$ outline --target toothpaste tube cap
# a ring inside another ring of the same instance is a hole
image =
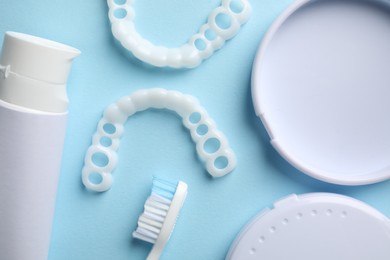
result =
[[[79,50],[63,44],[34,36],[15,32],[6,32],[4,39],[4,43],[0,57],[0,64],[4,66],[10,66],[11,71],[20,75],[26,77],[41,81],[58,84],[65,84],[67,81],[68,75],[70,71],[72,60],[80,54]]]
[[[60,43],[26,34],[14,32],[6,32],[0,56],[0,99],[12,104],[41,111],[50,112],[66,112],[68,102],[66,92],[66,84],[73,59],[79,55],[80,51],[72,47]]]

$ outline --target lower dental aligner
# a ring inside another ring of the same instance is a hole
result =
[[[197,99],[192,96],[181,93],[177,91],[171,91],[159,88],[147,89],[137,91],[131,95],[123,97],[115,103],[108,106],[97,126],[97,130],[92,139],[92,143],[87,152],[85,158],[85,164],[82,173],[82,180],[85,186],[89,189],[100,192],[110,189],[112,182],[112,173],[116,166],[118,159],[117,152],[124,129],[124,124],[130,116],[136,113],[150,108],[171,110],[176,112],[182,119],[184,126],[190,130],[191,136],[196,145],[196,151],[201,160],[205,162],[206,170],[214,177],[220,177],[225,175],[232,171],[236,165],[236,158],[225,137],[217,128],[215,123],[209,116],[207,112],[199,103]],[[94,162],[96,157],[103,157],[106,163],[102,165]],[[92,175],[98,175],[101,183],[96,183],[91,179]],[[214,149],[211,151],[205,148],[212,143]]]
[[[248,0],[222,0],[221,5],[212,11],[208,17],[207,23],[202,26],[197,34],[193,35],[185,44],[177,48],[169,48],[162,46],[157,46],[144,38],[137,32],[134,22],[135,16],[133,5],[134,0],[107,0],[109,11],[109,18],[112,25],[112,33],[117,40],[136,57],[142,61],[158,67],[187,68],[193,68],[198,66],[205,59],[211,56],[214,52],[222,47],[226,41],[232,38],[237,34],[241,27],[249,18],[251,11],[251,7]],[[228,19],[229,23],[225,24],[220,22],[219,18]]]

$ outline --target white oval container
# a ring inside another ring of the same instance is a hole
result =
[[[355,199],[340,195],[328,193],[310,193],[302,195],[292,195],[275,203],[273,208],[264,210],[252,219],[242,230],[233,243],[226,259],[231,260],[247,260],[255,259],[280,260],[285,259],[314,260],[337,260],[341,259],[378,260],[390,260],[390,220],[373,208]]]
[[[286,160],[301,171],[313,177],[327,182],[346,185],[359,185],[379,182],[390,178],[390,21],[390,5],[388,1],[374,0],[297,0],[272,24],[260,47],[253,67],[252,92],[255,110],[268,132],[273,146]]]

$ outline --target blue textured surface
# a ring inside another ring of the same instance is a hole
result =
[[[302,193],[319,191],[341,193],[362,200],[390,217],[390,181],[362,187],[345,187],[324,183],[305,176],[286,163],[273,149],[259,119],[255,117],[250,96],[250,76],[253,59],[258,45],[269,25],[292,0],[252,0],[253,14],[238,36],[229,41],[222,49],[196,69],[175,71],[150,68],[123,55],[123,51],[115,42],[111,34],[107,14],[108,9],[105,1],[89,0],[0,0],[0,38],[2,42],[4,31],[11,30],[32,34],[74,46],[82,51],[82,55],[75,61],[68,88],[71,103],[67,135],[49,260],[145,259],[151,246],[131,239],[131,232],[136,228],[138,215],[143,212],[143,204],[150,191],[153,176],[185,181],[189,186],[187,198],[170,241],[161,259],[223,259],[236,235],[245,223],[259,211],[281,197],[294,193]],[[119,154],[119,164],[114,174],[115,182],[111,190],[103,194],[95,194],[85,191],[81,183],[81,171],[84,155],[104,108],[116,100],[140,88],[162,87],[181,91],[196,96],[227,137],[238,158],[238,167],[231,175],[218,179],[210,178],[196,156],[195,147],[177,115],[164,111],[151,110],[136,114],[128,121]],[[136,5],[136,26],[144,37],[167,46],[178,46],[185,42],[204,22],[209,12],[219,4],[219,0],[137,0]]]

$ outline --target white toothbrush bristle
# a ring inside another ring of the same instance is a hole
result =
[[[133,232],[133,237],[137,239],[142,240],[149,243],[154,244],[156,241],[157,237],[155,238],[151,238],[150,234],[143,234],[142,230],[138,230],[138,231]]]

